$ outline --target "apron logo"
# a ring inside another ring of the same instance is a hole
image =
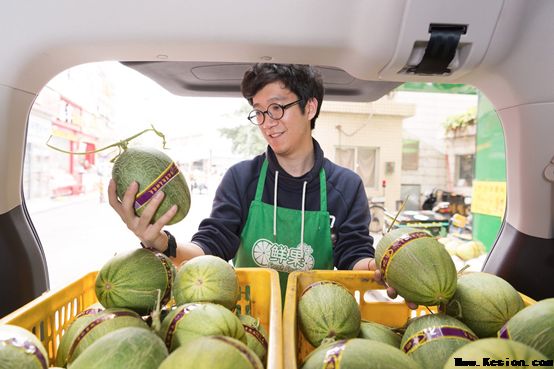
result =
[[[290,247],[286,245],[274,243],[266,239],[260,239],[252,246],[252,257],[256,264],[261,267],[267,267],[275,269],[282,272],[290,272],[298,270],[311,270],[314,265],[313,250],[311,246],[305,243],[294,247]]]

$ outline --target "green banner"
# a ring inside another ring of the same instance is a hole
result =
[[[479,98],[477,116],[477,123],[474,193],[472,197],[473,231],[473,238],[482,242],[488,252],[497,238],[498,232],[502,224],[505,210],[505,193],[506,172],[505,143],[503,130],[501,122],[491,102],[479,92]],[[498,197],[503,195],[503,199]]]

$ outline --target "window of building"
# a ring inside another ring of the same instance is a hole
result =
[[[340,148],[336,148],[335,153],[335,161],[337,164],[355,171],[361,177],[366,188],[377,188],[377,149],[370,147],[348,147],[346,148],[342,147]]]
[[[456,155],[456,162],[457,186],[472,186],[474,175],[474,168],[475,158],[473,154],[467,154],[465,155]]]
[[[415,140],[405,139],[402,146],[402,170],[418,170],[419,166],[419,140]]]

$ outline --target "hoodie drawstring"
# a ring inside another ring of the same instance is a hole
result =
[[[277,215],[277,203],[278,181],[278,176],[279,172],[275,170],[274,193],[274,201],[273,224],[273,231],[274,241],[276,240],[277,234],[277,221],[276,223]],[[304,222],[306,195],[307,181],[304,181],[303,184],[302,198],[301,217],[301,242],[300,244],[302,248],[304,244]]]
[[[305,204],[305,197],[306,193],[307,181],[304,181],[303,185],[302,200],[301,222],[301,243],[300,243],[302,250],[304,247],[304,224]]]
[[[274,205],[273,224],[273,231],[274,241],[276,241],[277,230],[276,228],[277,208],[277,202],[278,182],[278,173],[279,173],[276,169],[275,174],[274,194]]]

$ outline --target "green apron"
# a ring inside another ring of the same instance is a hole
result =
[[[234,260],[234,265],[238,267],[265,267],[274,269],[279,272],[281,291],[284,302],[288,273],[298,270],[325,269],[333,269],[333,247],[331,239],[330,215],[327,209],[327,198],[325,173],[322,167],[320,174],[320,211],[307,211],[278,207],[262,202],[262,195],[269,161],[265,160],[259,176],[255,198],[251,203],[247,220],[241,235],[241,243]]]

